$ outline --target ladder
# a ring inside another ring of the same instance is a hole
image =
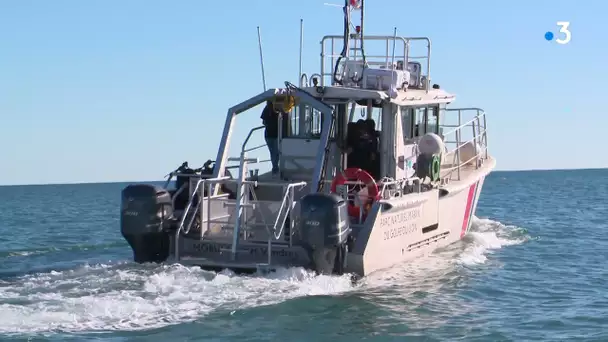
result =
[[[233,240],[230,252],[231,252],[231,260],[235,261],[238,250],[240,231],[245,221],[246,213],[245,208],[255,208],[255,203],[249,203],[248,199],[249,195],[248,186],[246,179],[248,167],[247,167],[249,163],[258,163],[258,158],[247,158],[247,152],[243,150],[239,158],[229,158],[229,161],[239,161],[239,172],[237,182],[237,190],[235,206],[235,223],[233,233]]]

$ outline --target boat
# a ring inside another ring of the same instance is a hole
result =
[[[364,4],[363,0],[346,0],[344,4],[344,33],[321,38],[321,72],[309,75],[301,72],[298,85],[286,82],[284,87],[269,89],[229,108],[216,158],[199,169],[191,169],[186,162],[172,173],[164,186],[149,184],[131,184],[122,190],[120,225],[122,234],[132,249],[135,262],[175,263],[215,270],[229,269],[238,272],[265,272],[287,267],[302,267],[323,274],[351,274],[361,277],[422,256],[461,240],[469,231],[486,176],[495,168],[496,162],[488,151],[485,111],[479,108],[451,108],[455,96],[431,81],[431,40],[426,37],[401,37],[396,34],[384,36],[365,35],[363,22]],[[263,161],[252,156],[262,146],[251,146],[252,137],[263,132],[264,126],[253,127],[243,142],[238,156],[229,157],[229,148],[234,142],[233,128],[237,117],[261,114],[252,107],[265,103],[285,115],[279,115],[279,175],[261,171]],[[360,16],[358,26],[352,21]]]

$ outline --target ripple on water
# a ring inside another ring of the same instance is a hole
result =
[[[493,221],[475,219],[474,223],[476,228],[475,235],[469,241],[407,264],[368,277],[356,285],[351,284],[349,276],[316,276],[302,269],[287,269],[265,276],[243,277],[227,272],[216,273],[177,265],[165,266],[137,265],[130,263],[88,266],[62,271],[55,271],[20,276],[1,283],[0,291],[0,332],[9,334],[63,332],[125,331],[160,328],[165,326],[194,321],[215,312],[237,312],[258,307],[265,312],[267,305],[280,303],[290,299],[314,295],[336,295],[351,293],[358,302],[372,300],[373,306],[388,313],[386,323],[381,319],[373,325],[395,328],[395,324],[407,322],[410,329],[416,325],[435,326],[452,315],[461,314],[471,309],[468,304],[460,305],[458,291],[467,281],[463,265],[482,263],[487,259],[478,257],[505,246],[525,241],[525,235],[500,230],[506,228]],[[337,297],[330,297],[321,301],[335,302]],[[341,306],[339,301],[333,306]],[[357,312],[351,310],[350,316]]]
[[[325,340],[402,340],[417,337],[421,340],[513,341],[536,340],[608,340],[608,297],[604,288],[608,275],[606,249],[608,245],[605,196],[607,185],[590,175],[533,172],[500,174],[488,176],[478,210],[501,220],[474,219],[472,232],[462,241],[423,258],[371,275],[355,286],[343,277],[318,277],[299,269],[290,269],[265,277],[240,277],[227,272],[214,273],[178,266],[151,266],[120,262],[131,258],[130,252],[118,234],[117,210],[121,185],[90,186],[85,194],[78,191],[41,190],[46,194],[29,197],[28,209],[46,217],[45,229],[41,229],[40,220],[22,213],[24,207],[8,201],[8,210],[0,210],[0,225],[20,228],[20,232],[38,232],[33,240],[23,234],[0,241],[0,333],[12,337],[35,336],[58,340],[73,339],[110,338],[115,341],[218,340],[285,340],[296,341]],[[63,205],[68,197],[73,203],[71,210]],[[49,217],[63,216],[70,218],[54,220]],[[81,266],[87,262],[95,266]]]

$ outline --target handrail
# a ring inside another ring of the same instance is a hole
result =
[[[462,166],[463,165],[465,165],[471,161],[478,158],[482,153],[477,153],[476,155],[469,159],[465,161],[458,164],[459,165],[448,167],[450,168],[442,169],[442,171],[449,171],[450,173],[454,170]],[[472,142],[476,140],[480,140],[478,136],[468,141],[461,145],[459,146],[461,147],[465,145],[470,142]],[[485,147],[480,147],[480,150],[487,150],[487,148]]]
[[[259,145],[246,150],[244,151],[247,152],[251,152],[267,146],[267,144],[261,144],[263,145]]]
[[[202,179],[198,180],[194,190],[191,195],[188,205],[184,211],[184,213],[182,216],[178,230],[183,229],[183,225],[186,217],[198,192],[201,184],[207,183],[218,183],[224,180],[231,179],[227,175],[222,177]],[[188,230],[184,232],[187,234],[189,231],[190,227],[188,227]],[[204,197],[200,196],[202,201]],[[209,195],[205,197],[213,197]]]
[[[480,157],[482,160],[488,158],[487,138],[486,118],[486,114],[483,109],[474,107],[462,108],[446,109],[446,111],[454,112],[458,112],[458,125],[440,125],[443,127],[448,127],[452,128],[450,131],[443,133],[443,142],[457,145],[451,150],[446,150],[447,155],[453,154],[453,160],[450,167],[441,170],[443,174],[442,179],[451,179],[455,170],[457,173],[457,178],[459,181],[461,168],[474,160],[477,160],[475,167],[477,168],[481,165],[479,163]],[[461,149],[468,144],[474,144],[475,154],[474,156],[465,161],[461,161]],[[462,143],[462,132],[464,128],[470,126],[474,137]],[[462,111],[475,111],[476,113],[471,119],[462,124]],[[450,141],[447,137],[454,134],[455,139]]]
[[[250,152],[254,150],[256,150],[262,147],[266,146],[266,144],[260,145],[250,149],[246,149],[246,146],[253,133],[258,130],[265,128],[266,127],[262,125],[262,126],[255,127],[249,131],[249,132],[245,140],[242,145],[242,148],[241,153],[245,153]]]
[[[287,215],[291,211],[291,207],[293,200],[293,194],[290,192],[296,187],[302,187],[307,185],[307,182],[301,181],[302,182],[292,183],[288,184],[285,190],[285,193],[274,224],[273,229],[273,234],[275,239],[279,239],[284,227]],[[287,199],[291,200],[290,201],[285,217],[281,225],[281,229],[278,234],[276,234],[277,226],[279,222],[280,214],[283,210],[286,204]]]
[[[198,180],[194,190],[191,195],[187,206],[182,215],[179,226],[175,233],[175,257],[178,262],[180,257],[179,252],[179,239],[177,238],[183,229],[184,234],[188,234],[190,230],[193,220],[192,218],[189,222],[187,231],[184,228],[184,224],[190,210],[194,201],[194,199],[198,192],[201,184],[210,183],[218,183],[222,181],[231,178],[227,176],[222,177],[202,179]],[[214,196],[208,194],[207,198],[213,198]],[[200,200],[203,200],[204,196],[200,196]],[[193,219],[196,215],[196,211],[193,215]],[[198,205],[197,208],[198,211]],[[215,196],[216,197],[220,196]]]
[[[395,194],[398,193],[403,194],[404,191],[403,186],[406,185],[411,185],[418,186],[418,191],[416,192],[421,192],[420,186],[422,183],[420,178],[416,176],[413,176],[408,178],[403,178],[397,179],[387,178],[377,181],[377,184],[381,185],[379,192],[383,197],[387,190],[388,186],[396,185]],[[357,206],[361,206],[358,194],[347,194],[347,200],[354,200]],[[362,181],[345,181],[342,185],[365,185]],[[363,211],[360,211],[358,224],[362,222]],[[324,183],[328,184],[332,182],[332,180],[324,180]]]
[[[455,125],[453,130],[446,133],[443,133],[444,136],[446,136],[450,134],[452,134],[471,124],[472,123],[477,120],[477,116],[463,124],[456,126]],[[441,125],[444,127],[452,127],[450,126],[445,126]],[[481,115],[484,115],[485,117],[485,113]]]
[[[392,41],[395,45],[398,42],[403,44],[403,51],[395,55],[395,58],[403,59],[404,65],[408,65],[409,61],[414,60],[426,60],[426,76],[421,72],[420,77],[424,76],[424,88],[428,94],[431,81],[431,40],[427,37],[404,37],[391,35],[390,36],[366,35],[360,38],[364,41],[386,41],[386,51],[385,55],[366,54],[366,58],[368,64],[384,64],[388,66],[392,57],[389,53],[389,45]],[[344,41],[344,36],[340,35],[325,35],[321,41],[321,67],[320,78],[321,86],[325,86],[325,77],[329,76],[331,80],[330,84],[333,84],[333,74],[336,60],[342,56],[335,51],[335,42]],[[417,41],[426,42],[427,56],[410,56],[411,43]],[[349,52],[348,59],[352,58],[356,59],[359,57],[356,53],[357,50],[356,45]],[[385,59],[384,63],[379,62],[375,63],[367,59]],[[326,47],[327,41],[331,42],[331,45]],[[350,55],[351,51],[355,51],[355,55]],[[329,68],[325,65],[328,61],[330,65]],[[351,36],[347,39],[353,39]],[[330,50],[331,52],[325,51]]]
[[[242,153],[243,151],[247,152],[245,148],[248,142],[251,137],[252,133],[258,130],[265,128],[266,127],[262,125],[262,126],[255,127],[249,131],[249,132],[245,140],[242,145]]]
[[[239,237],[239,233],[242,223],[242,215],[247,213],[242,212],[243,204],[243,197],[251,194],[254,198],[254,202],[258,202],[255,193],[250,187],[251,184],[258,185],[258,181],[245,181],[246,172],[246,168],[249,161],[246,157],[247,153],[267,145],[262,145],[247,149],[247,145],[253,133],[258,130],[265,128],[265,126],[259,126],[250,130],[242,145],[240,156],[239,171],[239,176],[237,180],[236,212],[235,223],[233,230],[233,239],[231,248],[232,258],[236,256]],[[281,214],[284,208],[287,199],[293,201],[292,190],[295,186],[303,186],[307,184],[306,182],[301,182],[297,183],[290,183],[287,187],[278,213],[271,232],[268,225],[264,221],[264,226],[269,234],[268,239],[268,261],[270,264],[271,254],[271,244],[272,242],[271,235],[278,239],[276,236],[277,225]],[[284,227],[287,215],[291,209],[291,202],[289,208],[285,215],[282,225]],[[283,184],[269,183],[269,185],[277,185],[284,186]],[[281,125],[279,125],[279,137],[281,134]],[[279,238],[282,231],[283,227],[279,234]]]

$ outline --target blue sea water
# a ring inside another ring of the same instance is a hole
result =
[[[130,262],[131,252],[119,233],[119,196],[124,184],[47,185],[0,187],[0,340],[42,341],[450,341],[608,341],[608,266],[608,225],[606,221],[608,184],[608,170],[574,170],[567,171],[496,172],[487,177],[471,233],[462,241],[432,255],[370,276],[355,286],[345,277],[315,276],[301,269],[287,269],[268,276],[235,276],[229,272],[215,273],[173,265],[164,266],[138,265]]]

